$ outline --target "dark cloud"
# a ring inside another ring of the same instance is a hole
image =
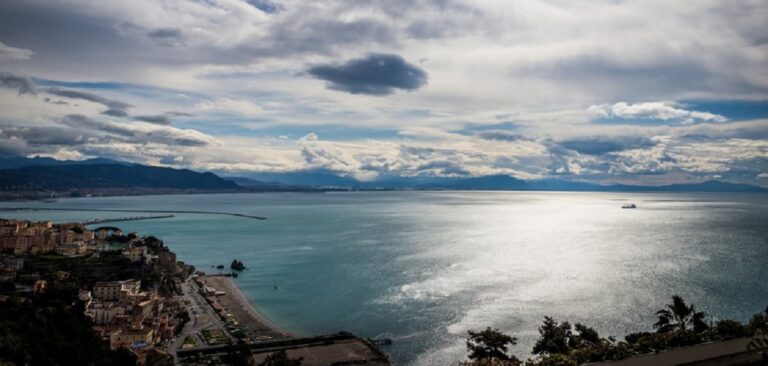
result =
[[[50,104],[63,105],[69,105],[69,103],[61,100],[53,100],[50,98],[47,97],[43,98],[43,101]]]
[[[159,28],[146,33],[147,36],[152,39],[157,43],[161,45],[171,46],[185,43],[185,36],[183,32],[179,29],[175,28]]]
[[[173,112],[170,112],[166,113],[166,115],[174,117],[190,117],[194,116],[193,114],[185,112],[171,111]]]
[[[97,130],[125,137],[134,137],[135,135],[134,131],[128,128],[128,127],[96,120],[83,115],[75,114],[71,114],[63,117],[60,121],[64,124],[74,128],[86,128],[92,130]]]
[[[525,140],[530,140],[523,135],[508,132],[504,131],[485,131],[477,134],[477,136],[481,138],[486,140],[503,141],[511,142]]]
[[[151,128],[144,128],[128,123],[118,123],[93,119],[82,115],[68,115],[61,119],[61,123],[74,128],[78,128],[90,131],[98,131],[113,138],[126,143],[142,144],[150,142],[159,144],[181,146],[207,146],[209,142],[204,135],[197,133],[192,133],[188,130],[182,130],[167,126],[155,126]]]
[[[136,120],[155,124],[164,125],[169,125],[172,123],[171,118],[167,115],[145,115],[139,116],[132,117]]]
[[[50,94],[73,99],[80,99],[104,105],[109,109],[101,113],[106,115],[118,117],[124,117],[128,115],[126,111],[129,108],[133,107],[133,105],[124,102],[108,99],[98,95],[90,93],[67,89],[50,88],[45,91]]]
[[[472,173],[457,163],[449,161],[441,160],[437,160],[435,161],[431,161],[424,164],[419,165],[416,169],[418,171],[435,171],[439,175],[469,175]]]
[[[315,66],[308,69],[308,73],[317,78],[327,81],[328,88],[348,92],[353,94],[386,95],[394,93],[397,89],[410,91],[418,89],[427,83],[428,75],[424,70],[407,62],[400,55],[372,53],[363,58],[353,59],[339,65],[325,65]]]
[[[30,145],[57,145],[70,146],[81,145],[87,142],[88,138],[78,131],[68,128],[48,126],[30,127],[13,126],[0,129],[0,139],[5,140],[16,139]]]
[[[590,137],[588,138],[572,139],[559,142],[559,145],[567,149],[576,151],[583,154],[592,155],[599,155],[633,149],[653,147],[656,143],[647,138],[639,137],[624,137],[620,138],[596,137]]]
[[[22,76],[13,75],[8,73],[0,72],[0,86],[7,88],[18,90],[18,94],[36,94],[36,89],[34,81],[30,78]]]

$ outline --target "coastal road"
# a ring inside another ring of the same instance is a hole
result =
[[[228,335],[225,329],[225,325],[203,297],[199,293],[199,286],[193,281],[188,279],[181,284],[182,294],[182,301],[184,302],[190,316],[190,320],[184,327],[177,338],[168,347],[168,353],[176,358],[178,349],[180,349],[184,341],[188,337],[192,337],[197,342],[198,346],[204,346],[205,344],[200,334],[203,329],[220,328]]]

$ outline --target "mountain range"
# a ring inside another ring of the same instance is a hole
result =
[[[151,189],[205,190],[228,191],[306,191],[329,190],[494,190],[648,192],[768,192],[768,189],[752,185],[719,181],[709,181],[698,183],[655,186],[623,185],[608,185],[552,179],[536,180],[522,180],[506,175],[495,175],[476,177],[389,177],[373,181],[362,181],[323,170],[313,170],[278,173],[250,173],[235,177],[220,176],[210,172],[202,173],[189,170],[150,166],[101,158],[78,161],[66,161],[43,157],[11,157],[0,159],[0,191],[18,190],[33,191],[61,191],[77,189],[105,189],[109,188],[130,189],[134,188]]]

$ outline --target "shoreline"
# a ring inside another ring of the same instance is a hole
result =
[[[227,292],[225,294],[217,297],[219,301],[238,321],[242,325],[249,327],[249,331],[254,335],[271,337],[277,339],[283,339],[300,338],[301,336],[288,331],[269,319],[253,304],[248,299],[237,284],[232,277],[217,275],[206,275],[201,277],[207,285],[221,291]]]

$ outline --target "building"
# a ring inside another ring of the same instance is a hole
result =
[[[56,272],[56,276],[58,281],[64,281],[70,278],[70,272],[68,271],[61,271],[61,270]]]
[[[16,255],[37,254],[41,251],[44,246],[46,241],[45,234],[34,234],[30,235],[24,234],[6,234],[4,235],[0,235],[0,246],[4,252]]]
[[[147,255],[147,248],[142,246],[143,247],[132,247],[127,249],[123,251],[123,255],[128,258],[132,262],[143,263]]]
[[[119,282],[98,282],[94,285],[92,293],[94,298],[100,301],[115,301],[119,300],[120,295],[120,291],[122,288],[122,284]]]
[[[16,269],[4,268],[0,270],[0,281],[12,281],[16,279]]]
[[[110,334],[110,346],[113,350],[121,347],[128,348],[138,348],[153,344],[154,332],[153,330],[147,327],[142,326],[140,327],[134,327],[115,331]]]
[[[109,324],[117,317],[126,313],[124,307],[115,305],[114,303],[94,303],[90,306],[89,306],[85,312],[86,316],[92,319],[93,322],[97,324],[105,325]]]
[[[157,299],[150,299],[152,300],[147,300],[139,302],[134,306],[134,310],[135,314],[140,315],[147,317],[151,316],[154,313],[157,306]]]
[[[33,293],[38,294],[43,293],[47,290],[48,286],[48,282],[45,280],[36,280],[33,286]]]
[[[23,269],[24,263],[24,258],[8,255],[2,255],[0,258],[0,264],[6,268],[9,268],[19,270]]]
[[[4,220],[0,220],[0,235],[12,234],[16,234],[22,227],[21,223],[17,221],[13,220],[8,220],[2,219]]]
[[[86,308],[90,307],[91,304],[93,300],[92,293],[91,291],[81,289],[78,293],[78,299],[83,302]]]
[[[131,305],[137,302],[144,300],[149,296],[145,293],[140,291],[141,281],[135,280],[126,280],[124,281],[117,281],[107,282],[101,281],[96,283],[93,288],[93,296],[98,300],[103,302],[110,301],[114,301],[118,302],[122,305]]]
[[[104,227],[98,228],[95,232],[95,236],[96,240],[104,241],[105,240],[109,237],[113,235],[116,236],[121,236],[124,234],[123,233],[119,228],[115,227],[111,227],[107,226],[109,227]]]
[[[55,247],[56,252],[64,256],[72,257],[84,255],[86,252],[87,246],[82,242],[77,242],[73,243],[61,244]]]

